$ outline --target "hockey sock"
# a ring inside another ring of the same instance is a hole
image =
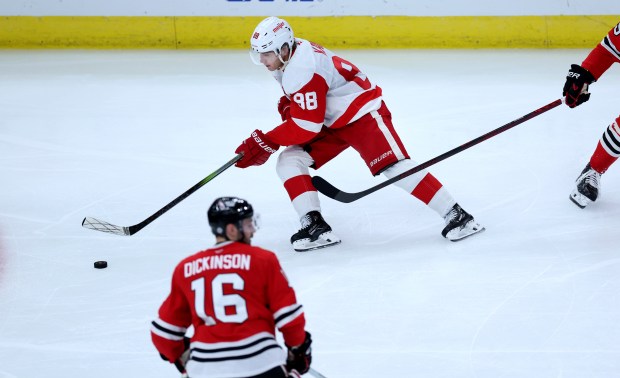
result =
[[[425,169],[417,173],[397,182],[394,184],[405,190],[427,205],[443,218],[456,202],[452,196],[434,176]],[[393,177],[417,165],[414,161],[408,159],[401,161],[388,169],[384,172],[385,176],[389,178]]]
[[[620,157],[620,128],[618,124],[620,117],[607,128],[600,139],[594,152],[590,160],[590,166],[596,171],[602,174]]]
[[[278,174],[290,199],[292,204],[300,218],[311,211],[320,211],[320,205],[318,193],[311,181],[311,177],[309,173],[309,168],[313,163],[312,157],[299,146],[289,146],[279,155],[276,169]]]
[[[294,207],[300,218],[311,211],[321,211],[318,193],[312,184],[310,175],[300,175],[298,176],[292,177],[284,182],[284,186]]]
[[[426,204],[443,218],[446,215],[456,202],[449,192],[447,190],[432,174],[427,173],[417,186],[414,189],[411,194]]]

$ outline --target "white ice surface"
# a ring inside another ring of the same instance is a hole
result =
[[[178,377],[175,368],[161,361],[150,341],[149,324],[167,293],[172,267],[185,256],[212,244],[204,211],[216,196],[234,195],[249,199],[261,214],[263,225],[254,242],[277,253],[303,304],[314,341],[314,367],[329,378],[425,377],[468,378],[620,377],[620,167],[613,166],[603,177],[601,199],[582,211],[567,199],[574,182],[607,125],[619,115],[620,72],[615,66],[591,87],[592,100],[577,109],[557,108],[430,168],[463,206],[488,228],[483,234],[455,244],[441,238],[442,218],[394,186],[347,205],[322,197],[323,214],[343,240],[341,246],[304,254],[293,252],[287,241],[299,223],[275,172],[275,157],[259,168],[230,169],[134,236],[122,238],[81,228],[82,217],[92,216],[123,226],[139,223],[231,158],[237,146],[255,127],[267,131],[279,121],[275,106],[281,89],[263,68],[252,65],[245,51],[3,51],[0,55],[0,378],[45,378]],[[382,87],[397,130],[414,159],[421,163],[559,98],[567,69],[584,58],[587,50],[422,51],[380,51],[341,51]],[[318,172],[343,190],[360,191],[385,179],[371,177],[355,151],[347,151]],[[92,268],[95,260],[108,260],[105,271]]]

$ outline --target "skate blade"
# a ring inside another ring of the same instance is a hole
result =
[[[571,193],[571,195],[569,195],[569,199],[577,206],[582,209],[583,209],[589,204],[592,202],[591,200],[577,192],[578,193]]]
[[[314,241],[310,241],[310,239],[305,239],[299,240],[293,243],[293,249],[298,252],[304,252],[329,247],[341,243],[341,239],[334,235],[330,232],[320,235],[318,239]]]
[[[460,241],[471,236],[485,231],[485,227],[484,227],[477,223],[470,227],[471,222],[461,229],[460,229],[458,233],[448,233],[446,236],[447,239],[453,242]]]
[[[328,244],[324,244],[299,248],[301,247],[294,247],[295,252],[304,252],[316,250],[325,248],[337,245],[341,243],[341,241],[336,241],[338,242],[333,242]]]

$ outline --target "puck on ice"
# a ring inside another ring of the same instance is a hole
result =
[[[107,261],[96,261],[94,264],[94,268],[99,269],[107,268],[108,264],[107,265]]]

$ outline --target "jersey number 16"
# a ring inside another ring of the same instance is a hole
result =
[[[220,274],[214,277],[210,284],[211,288],[211,297],[215,318],[221,322],[228,323],[241,323],[248,319],[248,313],[245,299],[241,296],[237,294],[224,294],[223,286],[226,284],[232,285],[234,290],[244,290],[244,279],[235,273],[228,273],[226,274]],[[195,309],[198,316],[204,321],[206,325],[216,325],[215,319],[206,313],[205,306],[205,277],[191,281],[191,288],[195,295]],[[227,313],[225,308],[232,308],[235,310]]]

